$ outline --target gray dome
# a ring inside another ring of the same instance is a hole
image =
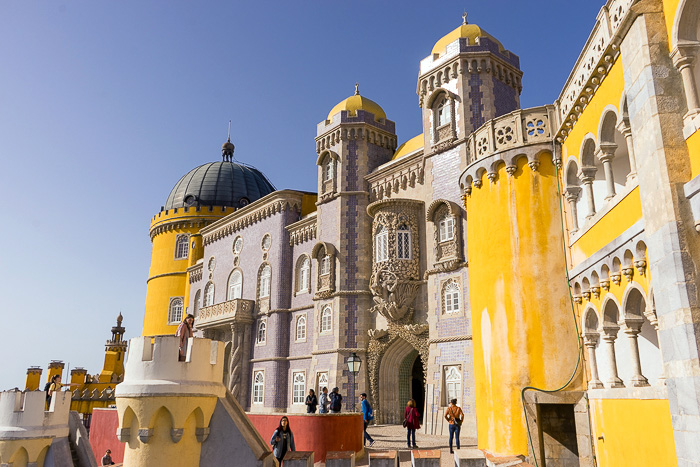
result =
[[[167,199],[164,209],[170,209],[189,206],[211,206],[242,207],[274,191],[274,187],[261,172],[254,168],[229,161],[207,163],[195,168],[181,178],[175,185]]]

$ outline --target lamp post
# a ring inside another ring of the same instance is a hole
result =
[[[357,411],[356,410],[355,391],[355,375],[359,372],[361,364],[361,360],[354,351],[349,358],[347,358],[346,362],[348,369],[352,374],[352,395],[351,395],[353,402],[353,412]]]

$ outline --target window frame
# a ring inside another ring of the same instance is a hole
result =
[[[256,331],[256,337],[255,344],[261,346],[266,344],[267,326],[266,319],[260,319]],[[262,333],[262,338],[260,337]]]
[[[175,241],[175,245],[174,260],[183,260],[189,258],[189,253],[190,247],[189,242],[190,234],[178,234]]]
[[[461,288],[459,283],[453,279],[446,282],[443,286],[442,298],[444,314],[453,314],[461,312]],[[449,294],[450,301],[448,305],[448,296]]]
[[[435,111],[436,127],[439,128],[446,125],[450,124],[452,121],[452,106],[450,101],[447,95],[442,95],[439,99],[435,107]]]
[[[302,255],[299,260],[299,265],[297,273],[297,293],[308,293],[310,290],[310,280],[311,264],[309,257],[305,255]]]
[[[333,318],[332,307],[328,304],[323,307],[321,312],[320,321],[320,333],[332,332],[333,328]],[[326,322],[328,322],[328,326],[326,328]]]
[[[305,342],[307,337],[307,325],[306,314],[301,314],[296,317],[295,324],[295,342]],[[303,331],[303,335],[300,336],[300,330]],[[303,327],[301,326],[303,321]]]
[[[460,365],[446,365],[443,367],[444,381],[445,404],[447,405],[452,398],[457,398],[457,405],[460,405],[462,401],[463,380],[463,376]],[[450,379],[450,374],[456,374],[457,378]],[[450,386],[452,386],[452,390],[450,390]]]
[[[253,376],[252,404],[256,405],[260,405],[264,404],[265,375],[263,370],[255,370]],[[258,376],[261,376],[261,380],[262,381],[258,382]]]
[[[305,403],[306,387],[306,375],[305,371],[299,371],[295,372],[292,372],[292,403],[293,405]],[[300,390],[298,383],[300,383]]]
[[[203,301],[203,307],[212,306],[215,304],[215,287],[213,281],[208,281],[204,288]],[[209,291],[211,291],[211,295],[209,295]],[[212,298],[210,303],[209,298]]]
[[[171,297],[169,302],[168,311],[168,317],[167,317],[169,325],[179,325],[182,321],[184,310],[184,297]],[[179,317],[174,315],[174,307],[177,306],[178,302],[180,307],[179,312]]]
[[[271,268],[269,264],[265,264],[261,269],[259,279],[259,299],[264,299],[270,297],[271,287],[271,277],[272,273]]]
[[[324,254],[321,259],[320,274],[322,276],[329,275],[331,271],[330,270],[330,263],[331,259],[329,254]]]
[[[237,299],[242,299],[242,295],[243,275],[240,269],[234,269],[229,276],[227,287],[227,301]],[[232,288],[236,285],[233,281],[234,277],[239,277],[240,281],[238,284],[238,297],[234,297],[235,293],[232,293]]]
[[[439,218],[438,222],[439,238],[439,243],[455,240],[455,221],[453,216],[447,211]]]
[[[412,260],[412,235],[411,231],[410,226],[404,223],[400,225],[397,229],[396,240],[396,245],[397,259],[404,260]],[[402,252],[402,238],[405,244]]]
[[[384,262],[389,260],[389,239],[388,230],[383,224],[379,224],[375,232],[375,263],[379,263]]]

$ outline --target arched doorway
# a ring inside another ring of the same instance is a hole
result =
[[[379,406],[381,413],[381,423],[394,424],[402,423],[406,404],[409,399],[413,398],[416,402],[418,409],[422,414],[425,397],[424,380],[425,370],[419,353],[413,346],[403,339],[397,338],[388,348],[386,352],[382,357],[379,366],[378,391]]]
[[[417,355],[412,365],[411,380],[411,398],[415,400],[417,409],[421,415],[422,421],[424,416],[425,396],[425,379],[424,366],[419,355]]]

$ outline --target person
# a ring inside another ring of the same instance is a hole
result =
[[[408,448],[417,448],[415,437],[415,433],[416,429],[420,428],[420,415],[416,407],[416,402],[412,399],[408,399],[407,405],[405,409],[404,424],[407,430],[407,442]]]
[[[46,397],[47,407],[50,406],[51,399],[54,392],[60,392],[62,387],[68,387],[79,386],[79,384],[75,383],[61,384],[61,374],[56,374],[51,378],[51,382],[48,386]]]
[[[342,396],[339,392],[339,387],[334,387],[330,395],[330,413],[340,413],[342,405]]]
[[[306,401],[307,413],[315,413],[317,408],[318,402],[317,398],[313,389],[309,389],[309,395],[307,396]]]
[[[106,452],[101,461],[101,465],[104,466],[111,465],[115,465],[115,462],[112,460],[111,455],[111,450],[107,448]]]
[[[284,415],[281,419],[278,427],[273,434],[270,443],[273,448],[273,453],[281,467],[282,461],[287,451],[295,451],[295,446],[293,434],[289,426],[289,419]]]
[[[188,339],[193,336],[192,328],[194,321],[194,317],[192,314],[188,314],[183,322],[179,325],[177,329],[176,334],[179,338],[179,361],[185,361],[187,351]]]
[[[319,413],[325,414],[328,413],[329,409],[328,407],[330,402],[328,392],[328,388],[323,386],[322,391],[320,398],[320,402]]]
[[[449,443],[450,453],[453,453],[453,437],[456,438],[456,445],[457,449],[460,449],[460,444],[459,437],[462,423],[464,419],[464,414],[461,408],[457,404],[457,399],[452,399],[448,407],[445,412],[444,417],[449,422]]]
[[[366,393],[362,393],[360,396],[364,425],[364,445],[368,440],[370,448],[375,443],[374,439],[367,433],[367,427],[370,421],[374,419],[373,410],[367,398]]]

